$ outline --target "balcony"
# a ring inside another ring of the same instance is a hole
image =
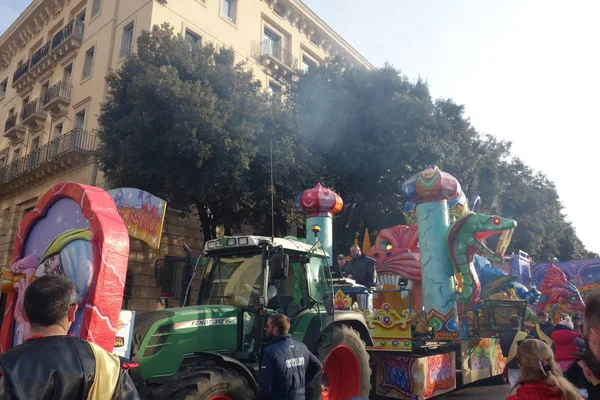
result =
[[[45,126],[47,111],[43,110],[42,103],[39,99],[35,99],[26,105],[23,110],[22,120],[22,124],[29,127],[30,131],[33,131],[41,129]]]
[[[25,134],[25,128],[22,124],[18,123],[19,114],[16,113],[9,117],[8,117],[5,123],[4,136],[9,139],[13,143],[19,143],[23,138]]]
[[[35,81],[40,76],[48,71],[55,65],[67,56],[71,54],[79,48],[83,39],[84,31],[84,23],[78,20],[71,20],[68,24],[54,35],[51,41],[45,44],[33,54],[30,60],[25,61],[22,65],[18,67],[13,76],[12,86],[20,93],[28,89]]]
[[[252,42],[252,55],[258,58],[265,67],[270,70],[272,74],[278,77],[283,76],[283,77],[290,76],[297,70],[298,59],[289,52],[279,45],[268,39],[261,42]]]
[[[32,55],[29,68],[29,74],[31,79],[35,79],[43,74],[49,70],[53,67],[54,63],[51,57],[49,57],[51,48],[51,43],[50,41],[45,44]]]
[[[57,116],[66,113],[71,100],[71,91],[72,85],[62,81],[60,81],[48,89],[43,97],[43,109],[49,112],[54,116]]]
[[[55,62],[57,62],[73,51],[79,48],[83,39],[84,31],[84,23],[78,20],[71,20],[66,26],[54,35],[51,46],[52,48],[51,55]]]
[[[27,73],[29,69],[29,66],[30,60],[27,60],[17,68],[13,75],[13,81],[12,85],[13,87],[23,78],[24,78]]]
[[[96,136],[80,128],[76,128],[23,157],[0,169],[0,196],[5,196],[19,189],[41,180],[56,176],[83,164],[89,161],[97,143]]]

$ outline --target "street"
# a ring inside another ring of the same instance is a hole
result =
[[[465,400],[474,399],[497,400],[504,400],[508,395],[510,390],[510,386],[506,384],[502,385],[495,385],[493,380],[488,386],[484,386],[483,382],[477,385],[470,386],[464,389],[453,392],[447,395],[440,396],[439,400]]]
[[[499,386],[478,387],[474,387],[461,390],[454,392],[450,394],[446,397],[441,397],[441,399],[454,399],[458,400],[477,399],[485,398],[487,400],[502,400],[506,399],[510,390],[510,385],[497,385]],[[485,394],[484,398],[481,394]]]

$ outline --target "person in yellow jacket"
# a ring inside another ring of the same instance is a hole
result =
[[[500,337],[500,344],[503,354],[506,359],[506,364],[508,379],[511,386],[512,386],[518,381],[520,373],[519,372],[519,365],[517,359],[516,359],[518,347],[518,343],[524,340],[532,337],[525,332],[521,330],[521,320],[518,316],[514,315],[509,318],[509,323],[510,329]]]
[[[551,340],[552,333],[555,329],[555,327],[550,320],[548,314],[544,311],[539,311],[537,315],[539,323],[535,326],[531,333],[534,338],[539,339],[543,341],[552,348],[555,348],[552,339]]]
[[[110,353],[93,343],[68,335],[69,330],[77,312],[77,294],[75,286],[69,278],[59,274],[38,276],[27,288],[24,295],[24,308],[26,316],[31,324],[31,336],[23,343],[0,355],[0,399],[22,400],[45,399],[63,400],[72,399],[101,400],[136,400],[141,399],[128,372],[124,359]]]

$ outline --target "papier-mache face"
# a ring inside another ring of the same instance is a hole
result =
[[[37,277],[49,274],[61,274],[71,279],[76,285],[78,309],[75,321],[68,333],[95,342],[110,352],[113,348],[122,300],[127,265],[129,242],[127,231],[110,196],[104,191],[98,188],[67,182],[55,186],[42,197],[34,209],[26,215],[20,225],[17,235],[11,268],[3,271],[2,291],[9,293],[6,309],[13,307],[14,311],[6,313],[2,326],[0,346],[2,352],[21,343],[30,336],[30,326],[24,318],[23,299],[25,289]]]

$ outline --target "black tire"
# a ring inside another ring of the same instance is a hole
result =
[[[333,337],[331,346],[323,347],[319,342],[316,355],[325,368],[326,359],[337,346],[345,346],[351,349],[357,358],[360,370],[361,385],[359,397],[369,398],[371,390],[371,377],[370,356],[366,349],[365,343],[361,338],[358,332],[348,325],[343,324],[333,326]],[[327,378],[324,370],[323,379],[324,384]]]
[[[234,371],[218,367],[211,367],[194,371],[195,379],[195,383],[178,390],[167,398],[177,400],[209,400],[217,396],[227,396],[234,400],[250,400],[254,399],[254,394],[250,388],[246,379]],[[191,378],[186,378],[187,382]]]

